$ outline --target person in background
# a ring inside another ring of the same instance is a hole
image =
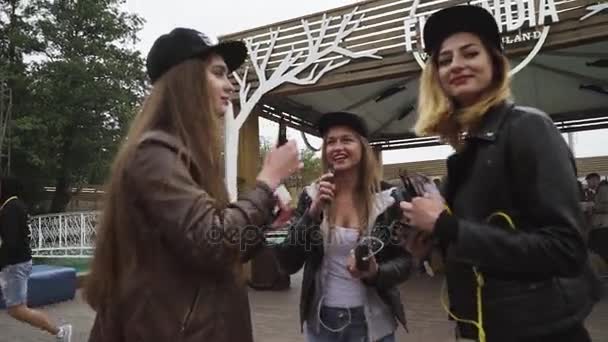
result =
[[[21,186],[18,180],[12,177],[3,177],[0,183],[0,201],[2,205],[0,209],[0,287],[2,296],[8,310],[8,314],[15,319],[45,331],[56,337],[57,341],[70,342],[72,334],[72,326],[68,324],[57,326],[45,312],[32,309],[27,306],[28,288],[28,280],[32,271],[32,255],[30,247],[30,230],[28,224],[28,218],[27,207],[20,197]]]
[[[605,215],[608,215],[608,180],[603,180],[599,182],[599,183],[594,201],[594,213],[603,214],[604,216],[599,217],[593,220],[592,227],[608,227],[608,220]]]
[[[591,173],[586,176],[585,181],[586,179],[587,187],[585,193],[585,201],[594,202],[595,196],[597,192],[598,187],[601,180],[600,175],[597,173]]]
[[[595,252],[603,258],[604,262],[608,263],[608,183],[604,181],[601,181],[596,188],[593,205],[590,211],[590,220],[589,245],[590,249]]]
[[[581,202],[583,202],[585,199],[585,189],[583,183],[579,180],[577,180],[577,182],[579,193],[579,197]]]
[[[241,264],[253,255],[252,251],[264,241],[263,227],[270,226],[276,202],[275,191],[283,180],[301,168],[296,143],[292,141],[270,151],[266,156],[254,187],[234,202],[229,201],[223,174],[220,122],[230,105],[234,88],[227,76],[244,62],[248,52],[243,43],[227,41],[216,44],[204,34],[191,29],[177,28],[155,40],[147,58],[147,72],[153,86],[141,110],[136,116],[115,160],[106,192],[101,222],[97,229],[95,252],[84,293],[86,300],[96,313],[89,342],[174,341],[249,342],[253,340],[248,297]]]
[[[595,202],[596,204],[596,196],[600,182],[600,175],[596,173],[590,173],[585,177],[586,185],[587,185],[584,191],[583,200],[583,209],[585,216],[586,222],[586,231],[588,232],[592,229],[594,225],[593,221]],[[597,222],[594,224],[597,225]],[[600,211],[602,210],[600,207]]]
[[[509,63],[502,46],[500,33],[494,17],[482,7],[466,5],[449,7],[433,13],[426,21],[423,37],[429,57],[421,76],[418,111],[419,117],[414,130],[420,135],[438,135],[457,150],[447,161],[447,176],[442,195],[425,194],[401,205],[408,223],[437,240],[447,252],[446,273],[449,305],[443,301],[450,317],[457,321],[456,339],[486,342],[586,342],[591,340],[583,322],[600,296],[599,281],[589,268],[587,250],[582,234],[583,216],[579,203],[575,163],[571,151],[549,116],[538,109],[518,106],[511,101]]]

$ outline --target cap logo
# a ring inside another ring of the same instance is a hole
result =
[[[542,0],[537,4],[537,0],[472,0],[470,4],[482,7],[493,15],[499,28],[502,38],[502,43],[505,48],[510,47],[514,48],[534,45],[529,54],[517,65],[512,68],[511,75],[513,75],[525,67],[536,55],[540,51],[549,32],[550,25],[559,22],[558,10],[554,0]],[[427,17],[432,14],[416,15],[418,1],[414,1],[409,14],[404,20],[405,48],[408,53],[412,53],[419,65],[423,68],[428,57],[424,50],[422,34]]]

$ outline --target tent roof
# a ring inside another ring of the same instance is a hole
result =
[[[259,115],[275,121],[283,120],[291,127],[315,134],[313,125],[323,112],[339,110],[353,111],[365,119],[372,133],[372,143],[380,144],[384,149],[437,144],[434,138],[414,139],[411,130],[416,118],[416,108],[420,67],[411,51],[407,53],[404,24],[410,18],[423,18],[439,8],[467,2],[459,0],[372,0],[267,26],[233,34],[221,39],[244,39],[256,53],[250,54],[249,69],[254,70],[250,60],[258,61],[258,66],[266,62],[268,66],[262,72],[268,78],[287,57],[302,53],[294,65],[306,62],[306,53],[313,50],[315,39],[321,37],[321,50],[336,43],[353,53],[368,53],[368,57],[349,58],[340,53],[330,53],[321,59],[318,69],[307,67],[300,78],[316,74],[331,61],[334,65],[342,62],[346,65],[329,71],[311,85],[284,84],[265,94],[258,103]],[[560,17],[558,22],[551,23],[549,32],[540,51],[527,66],[514,76],[512,84],[515,101],[521,105],[537,107],[547,112],[567,131],[608,127],[608,17],[602,12],[582,21],[589,11],[585,0],[554,0]],[[520,63],[535,46],[533,40],[526,43],[515,43],[507,46],[507,52],[514,66]],[[249,72],[245,79],[251,86],[250,92],[254,92],[260,83],[254,72]],[[518,33],[540,31],[550,26],[532,28],[521,28],[516,32],[506,32],[503,39]],[[351,20],[347,26],[341,27],[342,17],[350,15]],[[339,33],[352,27],[354,31],[342,38]],[[603,67],[590,65],[600,60]],[[379,59],[368,58],[371,54],[383,58]],[[412,17],[412,6],[417,9]],[[486,3],[477,0],[470,3]]]

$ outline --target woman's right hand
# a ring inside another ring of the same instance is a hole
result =
[[[299,154],[295,140],[291,140],[281,146],[271,149],[267,154],[264,161],[262,169],[258,175],[257,180],[266,183],[274,192],[283,180],[296,172],[304,166],[299,159]]]
[[[317,194],[312,202],[309,210],[309,214],[314,218],[318,218],[320,215],[324,207],[332,202],[334,198],[335,194],[335,184],[333,183],[333,179],[334,175],[330,172],[323,175],[319,178],[318,182],[319,188]]]

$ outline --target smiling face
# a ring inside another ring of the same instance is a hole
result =
[[[465,107],[474,104],[492,84],[493,76],[492,60],[488,51],[478,36],[471,33],[461,32],[453,35],[445,39],[442,44],[436,61],[440,83],[443,90],[447,96],[455,100],[458,105]]]
[[[336,172],[341,172],[353,169],[358,166],[361,161],[362,155],[362,145],[357,133],[347,126],[336,126],[329,129],[324,139],[325,157],[328,165],[332,165]]]
[[[234,87],[228,77],[228,67],[221,56],[214,54],[209,57],[205,71],[206,73],[206,78],[208,82],[208,90],[210,98],[210,101],[213,111],[220,116],[223,116],[228,108],[230,101],[231,95],[234,91]]]

